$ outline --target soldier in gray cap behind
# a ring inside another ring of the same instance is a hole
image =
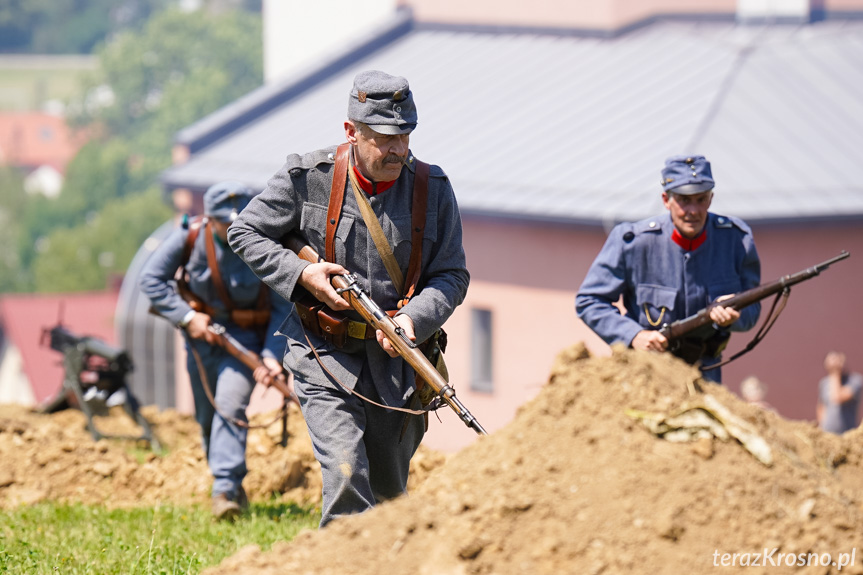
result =
[[[668,212],[662,216],[615,226],[589,270],[576,296],[576,309],[579,317],[607,343],[622,343],[636,349],[665,351],[670,343],[657,330],[667,323],[693,315],[715,301],[720,301],[736,293],[757,286],[760,281],[760,262],[749,227],[741,219],[713,214],[708,211],[712,201],[714,184],[710,163],[701,155],[670,157],[662,170],[662,201]],[[755,304],[738,311],[720,305],[712,309],[710,316],[714,323],[710,335],[688,343],[704,347],[698,360],[706,379],[722,382],[719,368],[703,370],[718,363],[730,331],[747,331],[757,323],[761,304]],[[627,313],[621,314],[615,304],[621,296]]]
[[[242,483],[247,471],[245,457],[247,429],[246,409],[256,382],[265,383],[266,377],[280,374],[283,369],[279,360],[284,348],[284,341],[275,335],[277,328],[290,311],[288,302],[270,291],[228,247],[226,237],[228,228],[254,195],[252,190],[238,182],[224,182],[211,186],[204,195],[204,219],[196,219],[172,232],[148,258],[139,281],[142,290],[150,299],[156,311],[183,330],[186,336],[187,364],[194,400],[196,419],[201,427],[202,443],[213,478],[212,511],[217,519],[234,519],[248,503]],[[222,324],[233,337],[250,350],[259,354],[269,370],[258,368],[254,373],[216,344],[216,337],[208,328],[213,320]],[[208,397],[205,382],[215,397],[215,407]],[[179,268],[182,278],[174,281]]]
[[[295,304],[295,311],[279,329],[288,338],[284,365],[293,372],[297,392],[323,475],[323,503],[321,527],[340,515],[364,511],[379,501],[405,493],[410,460],[426,431],[423,417],[390,410],[418,404],[414,372],[379,332],[375,333],[331,286],[329,277],[349,271],[357,276],[360,285],[383,310],[393,310],[395,322],[417,343],[430,339],[464,299],[469,281],[463,247],[460,215],[450,180],[439,167],[418,161],[409,150],[409,136],[418,123],[414,96],[406,79],[375,71],[358,73],[349,96],[345,134],[348,143],[300,155],[293,154],[231,226],[228,236],[231,247],[273,290]],[[283,237],[295,232],[327,261],[310,264],[282,246]]]

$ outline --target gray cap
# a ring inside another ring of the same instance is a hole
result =
[[[242,183],[234,181],[225,181],[213,185],[204,193],[204,214],[213,219],[227,223],[231,223],[254,196],[254,192]]]
[[[710,163],[704,156],[698,155],[690,156],[674,156],[667,159],[661,173],[662,178],[661,182],[664,191],[682,195],[693,195],[713,189],[715,184],[712,174]]]
[[[349,100],[347,119],[364,123],[376,132],[387,135],[408,134],[416,128],[417,120],[417,112],[412,93],[407,80],[402,77],[392,76],[383,72],[373,70],[361,72],[355,77]]]

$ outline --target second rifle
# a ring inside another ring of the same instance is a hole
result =
[[[741,310],[774,294],[789,294],[791,286],[813,278],[831,265],[851,256],[847,251],[842,251],[839,255],[796,273],[780,277],[776,280],[751,288],[719,302],[712,303],[695,314],[662,326],[659,332],[669,340],[669,351],[692,364],[704,353],[707,340],[717,332],[707,327],[713,324],[710,313],[713,308],[719,305],[737,310]],[[752,349],[763,337],[778,316],[779,312],[774,315],[771,309],[771,316],[765,322],[758,334],[745,349],[723,363],[727,363]],[[702,339],[698,346],[684,341],[687,334],[700,333],[708,331],[709,337]],[[720,353],[730,335],[725,334],[715,346]],[[711,369],[718,366],[713,366],[705,369]]]

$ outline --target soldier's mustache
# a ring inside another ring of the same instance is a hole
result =
[[[392,163],[395,164],[404,164],[406,160],[406,157],[403,157],[396,154],[389,154],[383,159],[383,163],[386,164]]]

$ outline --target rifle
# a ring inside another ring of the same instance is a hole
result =
[[[247,367],[254,372],[259,367],[266,367],[260,356],[247,348],[227,332],[226,327],[216,322],[211,322],[206,329],[217,336],[217,344]],[[282,421],[282,434],[281,445],[286,448],[288,435],[288,402],[292,402],[299,406],[299,399],[288,387],[284,371],[275,377],[270,376],[261,384],[267,387],[273,387],[284,395],[283,407],[279,417]],[[199,356],[194,347],[189,345],[189,349],[196,362],[203,387],[209,401],[222,417],[240,427],[251,429],[253,427],[226,414],[220,412],[209,384],[206,378],[206,374]],[[148,312],[159,317],[164,317],[155,307],[151,306]],[[191,339],[184,327],[180,329],[187,341]],[[267,427],[271,424],[267,424],[259,427]]]
[[[361,289],[354,274],[347,273],[331,277],[331,282],[338,294],[345,295],[348,302],[375,330],[380,329],[398,353],[432,389],[436,395],[452,409],[465,424],[479,435],[488,435],[484,428],[455,395],[455,391],[441,375],[413,341],[408,338],[403,329]],[[285,246],[296,253],[300,258],[313,263],[325,262],[299,235],[291,234],[285,240]]]
[[[776,300],[762,327],[746,348],[721,364],[704,368],[710,369],[726,364],[754,348],[766,334],[781,312],[790,293],[791,286],[815,277],[831,265],[849,257],[850,253],[843,250],[840,254],[826,261],[791,275],[786,275],[775,280],[744,291],[720,302],[713,302],[692,316],[663,325],[658,331],[669,340],[669,351],[693,364],[705,353],[716,356],[721,353],[731,334],[719,333],[714,330],[707,330],[708,336],[697,339],[700,344],[687,341],[685,336],[707,326],[712,326],[713,322],[710,318],[710,311],[717,306],[729,307],[738,311],[777,293],[777,302],[780,296],[784,298],[782,306],[774,316]]]
[[[247,348],[227,332],[227,329],[222,325],[215,322],[211,322],[207,329],[218,337],[218,344],[230,354],[241,362],[246,366],[253,371],[260,367],[266,367],[260,356]],[[297,397],[288,387],[284,373],[280,373],[277,377],[268,376],[262,384],[266,387],[273,387],[284,395],[284,397],[299,406],[299,401]]]

